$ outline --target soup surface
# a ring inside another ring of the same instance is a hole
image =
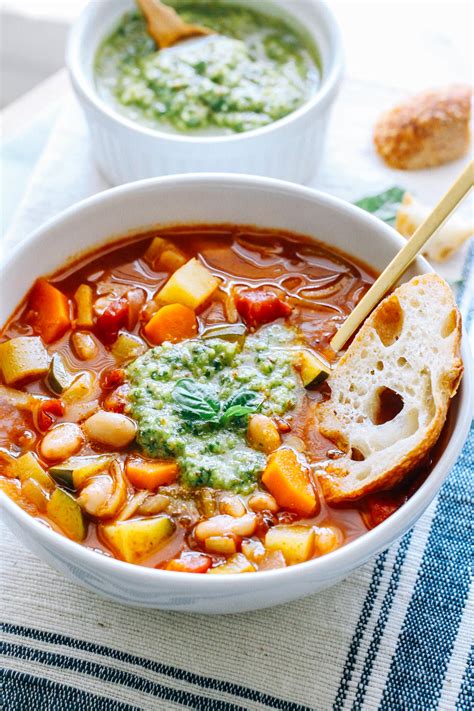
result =
[[[180,226],[137,236],[87,256],[58,274],[37,281],[24,302],[3,329],[0,346],[0,485],[11,498],[46,525],[93,550],[133,563],[179,571],[201,573],[240,573],[286,566],[320,556],[356,538],[391,514],[427,475],[429,462],[412,474],[400,489],[368,496],[347,508],[328,506],[311,467],[320,460],[341,456],[333,444],[318,432],[313,409],[328,393],[320,378],[319,359],[333,358],[329,343],[334,332],[375,279],[370,270],[301,236],[240,226]]]
[[[158,51],[154,41],[148,33],[143,16],[137,12],[128,12],[98,50],[95,67],[97,87],[102,96],[130,118],[150,126],[184,132],[232,133],[255,129],[282,118],[296,109],[316,92],[320,78],[314,50],[283,21],[246,8],[216,3],[178,2],[177,8],[181,17],[187,22],[208,27],[218,33],[198,42],[183,43],[171,49]]]

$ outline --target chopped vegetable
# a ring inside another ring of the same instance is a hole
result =
[[[94,394],[97,395],[95,391],[97,386],[95,374],[89,371],[83,371],[76,377],[69,388],[63,393],[62,398],[63,402],[67,404],[74,404],[93,399]]]
[[[267,466],[262,476],[262,481],[280,506],[296,512],[302,516],[310,516],[315,514],[318,504],[315,493],[309,477],[308,471],[304,469],[293,450],[289,449],[280,449],[273,453],[268,460]]]
[[[93,290],[88,284],[81,284],[74,294],[74,299],[76,303],[76,327],[81,328],[90,328],[94,325],[93,306]]]
[[[237,309],[247,326],[254,328],[263,324],[271,322],[281,317],[286,318],[292,313],[292,308],[270,291],[261,289],[257,290],[246,290],[239,292],[235,299]]]
[[[291,565],[309,560],[314,553],[314,544],[315,536],[313,528],[309,526],[299,525],[294,524],[292,525],[278,525],[271,528],[267,531],[265,538],[265,548],[270,551],[278,550],[282,552],[288,565]]]
[[[219,280],[204,266],[194,257],[173,274],[157,295],[159,301],[169,304],[178,303],[195,310],[200,306],[211,296],[218,286]]]
[[[131,360],[144,353],[146,349],[146,345],[141,338],[126,332],[121,332],[118,336],[111,348],[111,351],[114,357],[120,362]]]
[[[100,410],[87,419],[83,424],[84,431],[88,438],[95,442],[109,447],[120,448],[127,447],[134,440],[136,433],[136,425],[134,421],[122,414],[108,411]]]
[[[108,455],[87,455],[83,456],[72,457],[66,461],[58,465],[50,466],[49,471],[52,478],[59,484],[69,489],[74,490],[78,489],[84,484],[86,480],[100,473],[108,470],[113,458]]]
[[[174,248],[166,248],[161,254],[156,263],[155,268],[161,271],[165,271],[172,273],[176,271],[186,263],[187,259],[185,255],[179,249],[172,247]]]
[[[40,512],[46,512],[48,503],[48,497],[47,493],[36,479],[32,478],[25,478],[21,484],[21,493],[32,503],[33,503]]]
[[[145,335],[152,344],[159,345],[166,341],[174,343],[187,339],[196,337],[198,328],[196,317],[194,311],[186,306],[178,303],[164,306],[149,320],[144,329]]]
[[[61,338],[71,326],[70,315],[69,302],[66,296],[58,289],[49,283],[44,279],[38,279],[33,287],[29,299],[29,307],[33,313],[31,319],[33,327],[37,333],[39,333],[45,342],[49,344]]]
[[[226,563],[224,563],[208,570],[206,574],[233,574],[255,572],[256,570],[255,566],[241,553],[237,553],[229,558]]]
[[[382,193],[363,198],[354,203],[355,205],[375,215],[384,221],[393,226],[395,222],[397,211],[403,200],[405,190],[396,186],[386,190]]]
[[[72,333],[71,340],[74,351],[77,357],[81,360],[90,360],[96,357],[98,353],[98,347],[96,342],[91,334],[80,331]]]
[[[28,336],[20,336],[9,340],[0,344],[0,366],[4,380],[7,385],[12,385],[41,377],[47,373],[49,366],[50,358],[40,338]]]
[[[22,482],[30,478],[35,480],[44,488],[48,490],[53,488],[53,483],[50,477],[40,464],[37,458],[32,452],[29,452],[16,459],[14,459],[10,467],[13,476],[18,478]]]
[[[171,461],[165,461],[147,460],[137,456],[130,456],[126,462],[126,474],[132,485],[140,489],[146,489],[153,490],[160,486],[172,484],[176,481],[178,471],[178,467],[176,463]]]
[[[87,531],[87,524],[79,504],[68,494],[60,489],[56,489],[53,493],[47,505],[47,514],[50,519],[59,526],[66,535],[73,540],[79,542],[85,539]]]
[[[128,304],[128,315],[126,327],[127,327],[128,331],[133,331],[138,322],[142,309],[146,301],[146,292],[140,288],[132,288],[126,292],[126,297]]]
[[[180,558],[171,559],[167,564],[165,569],[177,572],[198,573],[206,573],[211,566],[211,559],[209,556],[196,552],[188,552],[182,554]]]
[[[304,350],[299,354],[298,363],[299,368],[302,381],[305,387],[314,387],[318,385],[326,379],[330,372],[330,367],[320,359],[320,357],[313,352],[308,350]]]
[[[79,426],[73,423],[60,423],[54,427],[45,434],[39,446],[40,454],[44,459],[52,461],[64,461],[79,451],[83,444],[84,438],[81,430]]]
[[[154,267],[155,263],[164,249],[169,242],[163,238],[159,237],[154,237],[151,242],[144,254],[143,258],[150,266]]]
[[[71,374],[67,371],[62,358],[58,353],[54,353],[51,360],[46,378],[46,382],[48,386],[56,395],[60,395],[71,385],[73,378]]]
[[[101,531],[106,542],[127,562],[136,563],[154,554],[165,544],[175,531],[175,525],[170,517],[165,516],[143,519],[134,519],[101,526]]]
[[[97,332],[102,341],[106,344],[112,344],[116,339],[121,328],[123,328],[127,325],[128,317],[128,303],[126,299],[122,297],[109,303],[101,315],[97,318],[96,327]]]
[[[206,327],[199,336],[204,339],[213,338],[220,338],[227,341],[240,341],[247,335],[247,329],[244,323],[231,323],[227,324],[218,324]]]
[[[40,401],[36,409],[36,422],[38,429],[42,432],[48,431],[56,422],[56,417],[61,417],[64,413],[64,407],[62,401],[59,399],[48,399]]]

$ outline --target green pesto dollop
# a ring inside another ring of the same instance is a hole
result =
[[[315,58],[303,39],[284,22],[249,9],[217,3],[195,3],[179,2],[174,4],[184,20],[193,24],[204,25],[218,33],[196,43],[182,43],[168,50],[156,51],[156,45],[147,32],[143,16],[136,11],[125,14],[114,31],[105,40],[97,53],[95,66],[97,87],[102,97],[131,118],[152,127],[165,128],[182,132],[241,132],[261,127],[286,116],[300,106],[317,91],[320,76]]]
[[[176,344],[166,343],[152,349],[129,365],[127,373],[131,387],[128,413],[138,424],[137,441],[147,455],[155,458],[174,457],[179,464],[181,483],[190,487],[206,486],[246,493],[252,490],[265,466],[266,456],[248,446],[246,439],[247,417],[239,417],[227,422],[211,422],[191,420],[183,415],[175,399],[176,384],[183,379],[192,379],[198,386],[204,386],[212,400],[220,404],[227,402],[234,396],[243,392],[256,393],[259,397],[259,411],[265,414],[281,416],[296,407],[302,395],[301,382],[292,365],[293,357],[291,347],[297,339],[294,330],[278,324],[272,324],[247,337],[244,345],[216,338],[207,340],[195,339]]]

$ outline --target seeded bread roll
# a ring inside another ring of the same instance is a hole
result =
[[[326,500],[333,503],[350,501],[377,490],[388,488],[400,482],[413,467],[419,463],[436,442],[446,419],[450,400],[457,391],[463,369],[460,353],[461,318],[450,289],[444,280],[435,274],[427,274],[412,279],[385,298],[366,321],[327,381],[331,389],[331,398],[318,406],[316,412],[322,434],[332,440],[345,455],[339,459],[320,463],[315,472],[321,483]]]
[[[469,85],[455,85],[440,89],[431,90],[410,98],[382,115],[375,127],[374,140],[376,150],[387,165],[393,168],[409,170],[420,169],[438,166],[461,157],[467,152],[470,139],[470,124],[472,89]]]

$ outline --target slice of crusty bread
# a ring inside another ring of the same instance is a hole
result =
[[[472,87],[467,85],[454,85],[430,90],[409,98],[382,115],[374,128],[374,143],[377,151],[389,167],[408,170],[413,170],[437,166],[462,157],[468,150],[470,139],[470,123],[472,92]]]
[[[445,281],[434,273],[412,278],[383,300],[366,321],[327,381],[331,390],[331,398],[317,406],[316,413],[321,433],[333,441],[345,455],[338,459],[318,463],[315,473],[319,478],[326,499],[333,503],[353,500],[376,490],[385,489],[399,482],[426,454],[437,441],[446,418],[450,400],[457,391],[463,369],[460,353],[461,318],[450,289]]]

